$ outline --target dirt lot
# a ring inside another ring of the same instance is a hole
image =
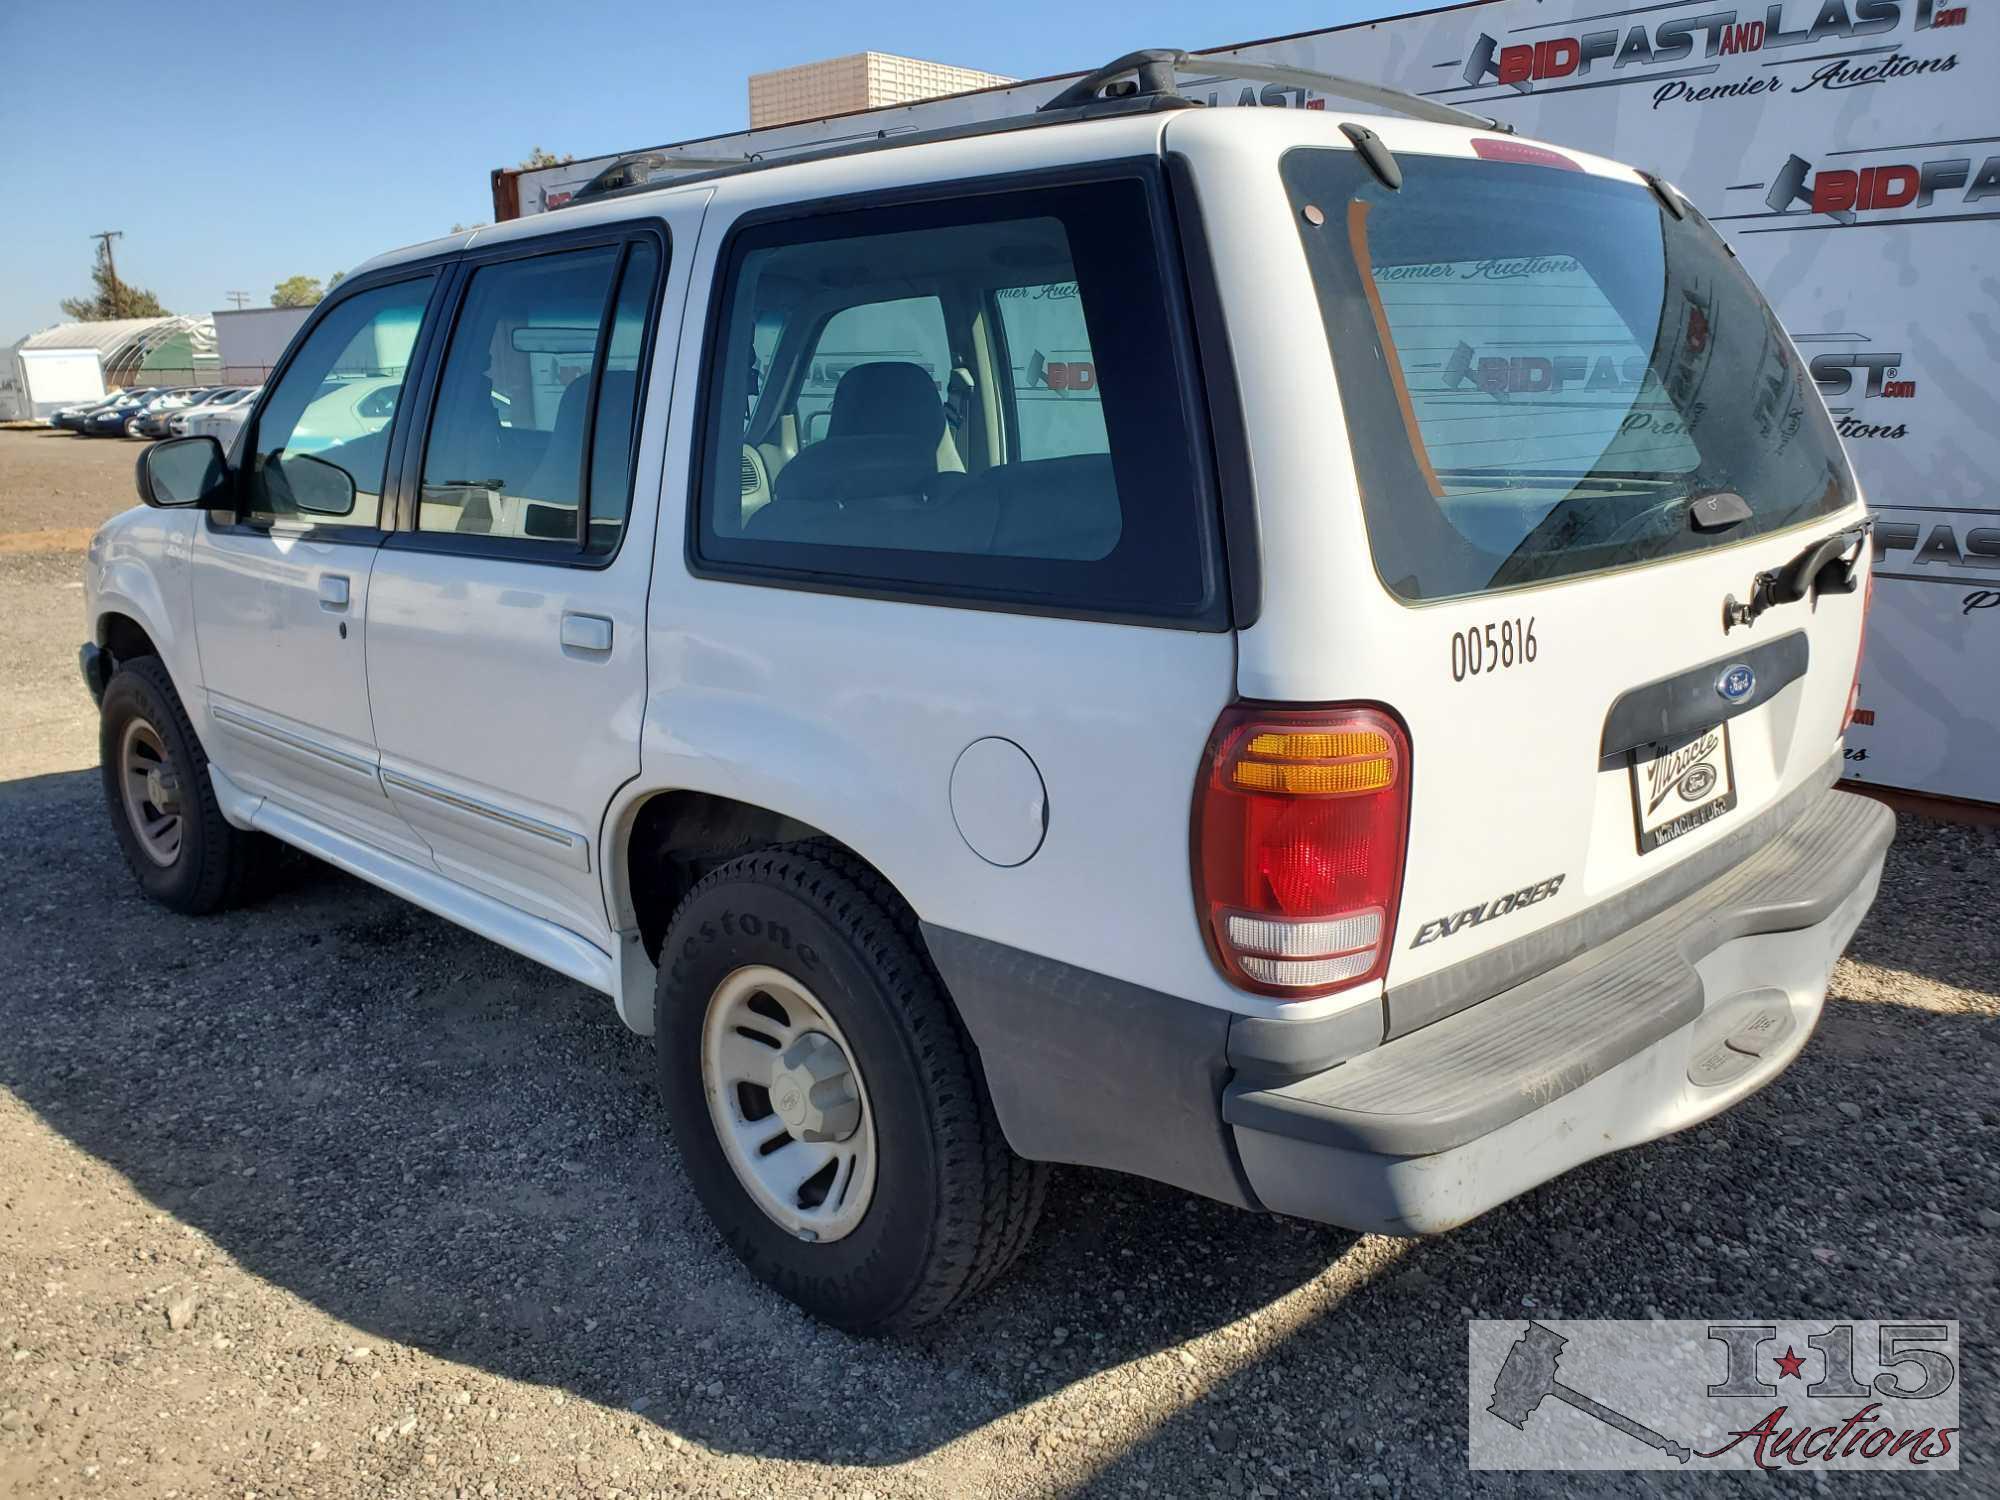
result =
[[[1466,1474],[1466,1317],[1958,1317],[1965,1329],[1965,1471],[1917,1481],[1926,1494],[1990,1494],[2000,1402],[1992,1361],[2000,1223],[2000,832],[1903,820],[1879,902],[1839,970],[1822,1032],[1778,1084],[1713,1124],[1579,1171],[1443,1241],[1405,1242],[1259,1218],[1108,1174],[1058,1173],[1037,1242],[1016,1274],[955,1321],[905,1343],[867,1343],[814,1327],[742,1274],[692,1200],[654,1102],[648,1051],[596,996],[336,872],[298,860],[255,908],[198,922],[141,901],[104,822],[89,701],[76,676],[80,549],[88,528],[129,501],[135,444],[0,430],[0,918],[13,932],[0,1000],[0,1493],[40,1496],[949,1496],[1545,1493],[1533,1478]],[[1689,1476],[1568,1476],[1563,1493],[1711,1492]],[[1842,1477],[1842,1494],[1889,1493],[1888,1479]]]

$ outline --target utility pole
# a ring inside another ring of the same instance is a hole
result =
[[[226,293],[227,298],[232,301],[238,310],[244,309],[251,296],[247,291],[233,290]]]
[[[122,236],[122,231],[104,231],[89,236],[98,239],[102,245],[106,260],[108,277],[110,281],[112,305],[112,315],[114,319],[122,317],[122,290],[117,279],[111,241]]]

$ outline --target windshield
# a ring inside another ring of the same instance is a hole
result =
[[[1838,511],[1853,502],[1854,488],[1836,437],[1807,370],[1746,274],[1698,214],[1676,220],[1647,188],[1557,166],[1400,154],[1403,187],[1387,190],[1351,151],[1293,149],[1281,163],[1332,346],[1377,569],[1393,592],[1412,601],[1462,596],[1649,562],[1742,540]],[[1742,498],[1705,509],[1697,526],[1693,502],[1718,494]]]

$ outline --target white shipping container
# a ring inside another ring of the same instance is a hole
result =
[[[0,417],[9,420],[46,420],[58,408],[105,395],[99,352],[94,349],[17,349],[10,351],[11,366],[4,387],[0,387]]]

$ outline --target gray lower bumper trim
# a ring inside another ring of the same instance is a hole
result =
[[[1236,1127],[1395,1158],[1432,1155],[1469,1142],[1562,1097],[1702,1015],[1704,990],[1693,965],[1726,942],[1756,934],[1794,931],[1821,923],[1873,875],[1894,833],[1894,816],[1884,805],[1847,793],[1827,790],[1774,841],[1728,874],[1590,953],[1484,1002],[1333,1069],[1279,1088],[1259,1089],[1237,1082],[1224,1093],[1224,1116]]]
[[[978,937],[925,923],[921,933],[979,1053],[989,1091],[1009,1145],[1023,1157],[1126,1171],[1242,1207],[1258,1208],[1220,1113],[1230,1014]]]
[[[1806,814],[1838,777],[1842,762],[1838,749],[1817,772],[1791,793],[1706,849],[1677,861],[1639,885],[1512,942],[1391,989],[1386,996],[1386,1040],[1406,1036],[1594,950],[1706,886],[1755,855]]]

